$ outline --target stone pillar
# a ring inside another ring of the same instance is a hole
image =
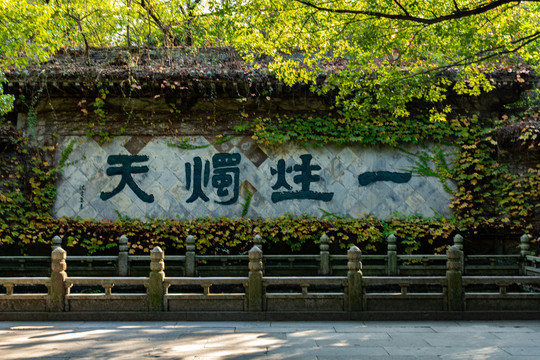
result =
[[[118,276],[128,276],[129,272],[128,248],[128,238],[124,235],[122,235],[119,239],[119,245],[118,264],[117,262],[118,270]]]
[[[263,250],[262,245],[262,238],[259,234],[255,235],[253,241],[253,245],[258,247],[261,251]]]
[[[51,252],[52,263],[51,268],[52,270],[49,289],[48,306],[48,310],[52,312],[62,312],[65,308],[65,298],[66,292],[65,281],[67,277],[66,268],[67,268],[66,261],[66,251],[59,247],[55,249]]]
[[[258,246],[253,246],[249,253],[249,268],[248,291],[248,310],[252,312],[258,312],[262,311],[262,307],[263,285],[262,281],[263,279],[263,274],[262,251]]]
[[[195,255],[196,245],[195,247],[196,238],[190,234],[186,239],[186,244],[185,267],[185,277],[191,277],[195,276],[196,272],[196,263],[195,259],[196,253]]]
[[[454,244],[460,252],[460,263],[461,265],[460,270],[462,274],[465,274],[465,265],[464,250],[463,243],[464,239],[460,234],[456,234],[453,239],[454,243]]]
[[[147,293],[149,311],[163,311],[163,304],[164,288],[163,283],[165,278],[164,267],[165,269],[164,258],[164,252],[160,247],[156,246],[152,250],[150,254],[151,259],[149,281]]]
[[[446,274],[447,284],[447,302],[449,311],[463,311],[463,296],[462,279],[460,259],[461,259],[461,253],[457,246],[452,246],[447,251],[447,270]]]
[[[56,250],[54,249],[61,247],[62,239],[57,235],[53,237],[52,242],[52,250]]]
[[[363,296],[362,275],[361,250],[356,246],[354,246],[348,250],[348,273],[349,311],[354,312],[363,310]]]
[[[521,254],[520,263],[520,275],[526,275],[526,269],[527,261],[526,256],[530,255],[530,236],[527,234],[525,234],[520,237],[520,256]]]
[[[387,276],[394,276],[398,275],[397,254],[397,240],[395,236],[391,234],[387,238]]]
[[[328,235],[324,234],[323,234],[320,238],[320,264],[319,275],[330,275],[331,271],[330,266],[329,241]]]

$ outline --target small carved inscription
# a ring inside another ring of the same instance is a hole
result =
[[[80,201],[80,210],[84,209],[83,208],[84,202],[84,196],[86,189],[85,185],[81,185],[80,187],[79,185]]]

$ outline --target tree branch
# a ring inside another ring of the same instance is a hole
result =
[[[456,0],[453,0],[454,6],[456,10],[456,12],[462,11],[459,9],[457,2],[456,1]]]
[[[89,60],[89,44],[87,40],[87,38],[82,26],[82,20],[83,18],[79,16],[76,16],[68,11],[66,11],[66,15],[76,21],[78,27],[84,42],[85,46],[85,55],[88,62]],[[87,14],[88,17],[91,14]]]
[[[444,66],[441,66],[426,70],[416,73],[407,75],[407,77],[421,75],[431,73],[435,71],[439,71],[449,69],[458,66],[465,66],[473,64],[482,62],[488,60],[497,56],[510,54],[515,53],[522,48],[527,45],[539,39],[540,39],[540,30],[530,35],[512,41],[512,44],[518,45],[512,49],[507,49],[501,46],[494,49],[480,51],[475,54],[476,57],[481,56],[481,57],[473,59],[467,58],[460,60]],[[503,49],[499,51],[497,49]]]
[[[196,7],[200,2],[202,0],[194,0],[193,2],[189,1],[188,1],[186,6],[187,8],[186,25],[185,29],[186,33],[186,45],[188,46],[192,46],[193,44],[193,34],[192,27],[194,18],[194,14],[193,12]],[[182,12],[184,13],[183,9]]]
[[[163,24],[159,18],[154,12],[148,5],[145,0],[141,0],[140,5],[147,13],[152,19],[158,27],[162,32],[166,40],[166,42],[171,43],[173,42],[173,37],[169,29],[165,26]]]
[[[395,2],[398,6],[399,7],[400,7],[405,14],[406,16],[410,16],[410,15],[406,9],[402,6],[398,0],[394,0],[394,4]]]
[[[394,20],[406,21],[420,23],[430,25],[446,21],[459,19],[471,16],[485,13],[489,11],[510,3],[533,2],[540,2],[540,0],[496,0],[488,3],[484,3],[472,9],[462,9],[449,14],[427,18],[412,16],[409,14],[392,14],[374,11],[347,9],[337,9],[329,8],[317,5],[305,0],[293,0],[295,1],[318,10],[332,13],[343,14],[359,14],[379,18]]]

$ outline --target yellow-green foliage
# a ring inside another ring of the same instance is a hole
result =
[[[118,238],[123,234],[127,235],[130,241],[130,254],[145,254],[155,246],[160,246],[169,253],[183,253],[187,235],[194,235],[197,239],[197,252],[202,254],[215,253],[245,253],[250,249],[254,234],[260,234],[264,240],[265,253],[318,252],[318,240],[323,233],[329,235],[332,253],[343,254],[348,247],[355,244],[361,247],[365,253],[380,253],[386,251],[386,238],[391,232],[406,240],[400,246],[400,251],[407,253],[443,246],[452,233],[457,230],[452,220],[420,218],[422,217],[406,218],[395,217],[385,222],[368,216],[359,219],[325,218],[285,215],[277,218],[261,219],[227,218],[202,218],[191,220],[156,219],[145,221],[138,219],[119,219],[114,221],[67,218],[56,219],[42,218],[24,231],[24,236],[12,237],[10,242],[4,241],[4,245],[10,244],[17,247],[24,253],[36,248],[47,249],[53,236],[61,235],[66,251],[77,254],[116,253],[118,242]],[[4,229],[1,235],[4,240],[11,231]]]
[[[333,252],[338,253],[351,244],[358,244],[364,252],[373,253],[385,251],[385,238],[394,233],[400,241],[400,251],[406,253],[442,251],[451,241],[451,236],[457,232],[474,241],[475,236],[495,232],[513,236],[526,232],[537,235],[540,198],[540,168],[529,168],[526,173],[513,173],[507,164],[499,162],[497,156],[497,145],[492,136],[496,123],[479,124],[477,118],[466,119],[454,120],[439,126],[435,135],[443,140],[449,137],[458,148],[454,163],[450,166],[442,165],[440,153],[433,154],[433,167],[428,172],[425,166],[417,168],[418,175],[437,176],[446,183],[453,183],[456,189],[451,206],[455,212],[451,219],[396,215],[383,221],[366,215],[355,219],[329,216],[323,218],[287,215],[272,219],[208,218],[188,220],[155,219],[145,220],[122,218],[115,221],[65,218],[55,220],[49,213],[56,195],[54,184],[58,171],[44,159],[45,151],[33,151],[25,138],[19,135],[13,138],[13,154],[2,160],[0,208],[0,246],[16,247],[24,254],[39,244],[48,245],[54,235],[63,236],[67,248],[79,253],[103,253],[116,246],[118,237],[124,233],[130,240],[130,253],[146,253],[156,244],[172,252],[182,253],[186,236],[193,235],[198,239],[197,245],[199,253],[244,253],[256,233],[261,234],[267,243],[266,252],[316,252],[317,239],[325,232],[330,238]],[[419,141],[428,139],[424,133],[430,124],[407,122],[397,131],[382,132],[379,136],[388,137],[387,144],[398,143],[404,133]],[[321,131],[321,142],[336,142],[331,134],[325,136]],[[527,147],[538,147],[538,143],[528,139]],[[368,137],[360,142],[377,143],[376,139]],[[429,156],[425,155],[421,163],[429,163]],[[64,153],[62,162],[66,161],[68,155]]]

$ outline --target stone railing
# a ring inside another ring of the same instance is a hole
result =
[[[5,318],[5,314],[24,313],[123,314],[127,320],[133,314],[149,313],[174,314],[183,318],[217,317],[223,319],[226,314],[239,319],[288,318],[310,317],[314,313],[318,314],[315,318],[349,319],[376,314],[416,313],[437,314],[452,312],[467,313],[479,313],[492,312],[539,314],[540,291],[536,291],[540,285],[540,276],[462,276],[463,253],[455,244],[447,252],[445,257],[447,261],[445,276],[406,277],[402,276],[364,276],[362,266],[362,252],[354,245],[347,253],[347,276],[307,276],[273,277],[264,275],[264,256],[259,246],[253,246],[249,252],[248,277],[168,277],[165,273],[165,254],[158,246],[151,251],[149,275],[145,277],[68,277],[66,262],[66,252],[60,247],[55,248],[51,253],[52,271],[50,278],[0,278],[0,283],[6,291],[0,295],[0,319]],[[19,286],[32,286],[45,287],[49,291],[36,294],[22,294],[14,290]],[[89,287],[90,292],[78,292],[82,287]]]
[[[525,234],[520,239],[520,246],[521,252],[520,254],[522,259],[521,264],[521,274],[528,275],[540,275],[540,257],[532,255],[530,249],[530,236]]]
[[[523,272],[527,275],[540,275],[540,257],[538,256],[526,255],[525,260],[526,258],[526,262],[524,262]]]
[[[444,275],[446,270],[446,255],[409,255],[397,253],[397,239],[393,234],[387,237],[387,253],[383,255],[363,255],[364,273],[369,275],[404,276],[425,276]],[[265,274],[274,276],[289,275],[345,275],[347,271],[347,255],[329,254],[329,238],[324,234],[319,240],[320,253],[314,254],[266,255],[263,260],[265,267]],[[217,272],[231,276],[247,276],[248,255],[204,255],[196,254],[195,237],[189,235],[186,239],[186,255],[170,255],[166,257],[169,273],[181,276],[211,276]],[[129,239],[122,235],[119,239],[119,251],[117,256],[67,256],[67,261],[73,274],[91,274],[95,276],[107,276],[113,274],[124,277],[138,275],[143,275],[147,272],[149,257],[145,255],[128,255]],[[529,235],[523,235],[520,240],[521,254],[491,255],[462,255],[462,273],[468,275],[525,275],[526,271],[533,274],[540,259],[530,255]],[[0,256],[0,276],[17,274],[35,276],[49,274],[50,256]],[[463,252],[463,237],[457,234],[454,238],[454,245]],[[257,235],[252,244],[263,249],[263,239]],[[60,237],[54,236],[52,249],[60,247],[62,242]]]

